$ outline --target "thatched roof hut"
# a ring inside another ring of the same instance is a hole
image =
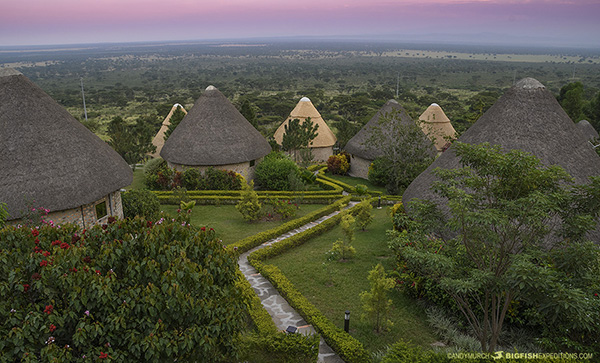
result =
[[[337,139],[320,114],[312,103],[308,97],[302,97],[289,116],[278,128],[274,134],[274,138],[279,145],[281,145],[283,141],[283,136],[285,132],[285,126],[288,125],[289,121],[295,119],[299,119],[301,124],[308,118],[314,123],[318,125],[317,135],[312,142],[311,146],[316,160],[327,160],[328,156],[333,154],[333,145],[336,143]]]
[[[156,148],[155,152],[149,155],[154,158],[160,157],[160,152],[165,143],[164,136],[166,132],[171,124],[170,121],[174,113],[179,107],[185,115],[187,112],[183,106],[177,103],[173,105],[170,111],[162,123],[161,127],[158,132],[153,139],[152,143]]]
[[[594,140],[599,138],[599,134],[598,133],[590,123],[586,120],[580,120],[576,125],[578,128],[582,133],[587,140]]]
[[[368,142],[375,130],[382,130],[379,124],[382,117],[393,117],[398,122],[403,125],[414,125],[415,123],[402,106],[395,99],[389,99],[377,112],[357,134],[353,138],[349,140],[344,149],[352,155],[350,175],[363,178],[367,178],[368,174],[368,168],[372,161],[384,154],[380,145],[373,145]],[[398,135],[388,134],[389,142],[403,142],[398,139]],[[435,148],[431,145],[431,156],[437,155]],[[424,133],[423,135],[423,144],[430,144]]]
[[[215,166],[224,167],[228,165],[243,164],[262,158],[270,152],[271,148],[267,141],[240,113],[226,97],[215,86],[209,86],[196,102],[165,143],[159,155],[172,165],[189,166]]]
[[[517,149],[531,153],[539,158],[544,165],[559,165],[574,177],[576,183],[580,184],[589,183],[589,176],[600,176],[600,158],[589,146],[577,129],[575,125],[559,104],[553,94],[534,78],[526,78],[519,81],[502,96],[480,119],[457,139],[461,142],[471,144],[489,143],[500,145],[506,150]],[[443,200],[431,191],[430,187],[435,178],[431,171],[437,168],[452,169],[461,167],[452,147],[449,148],[410,184],[403,196],[404,204],[415,198],[427,199],[442,204]]]
[[[423,131],[434,143],[438,152],[442,152],[450,146],[451,140],[455,139],[456,132],[447,116],[439,105],[433,102],[419,117],[420,125]]]
[[[0,69],[0,141],[0,154],[2,159],[0,181],[0,201],[7,204],[10,219],[18,219],[32,201],[35,206],[46,208],[53,212],[75,208],[92,203],[132,183],[132,171],[125,161],[107,144],[91,132],[41,89],[18,71],[11,69]]]

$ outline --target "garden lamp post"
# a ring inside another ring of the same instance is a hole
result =
[[[351,311],[347,310],[345,312],[345,317],[344,328],[345,332],[349,332],[350,313],[350,312]]]

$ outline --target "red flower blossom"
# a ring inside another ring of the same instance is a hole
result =
[[[108,226],[107,224],[102,224],[102,229],[105,230],[109,227]]]
[[[108,223],[111,224],[115,222],[116,220],[116,218],[112,216],[109,216],[108,219]]]
[[[147,221],[146,226],[147,227],[149,228],[152,227],[152,221]]]
[[[40,266],[43,267],[47,266],[48,264],[49,263],[45,260],[43,260],[40,262]]]
[[[101,274],[100,270],[95,270],[95,272],[97,275],[101,275]]]
[[[46,307],[45,305],[44,313],[51,314],[53,311],[53,305],[47,305]]]
[[[107,353],[100,352],[99,359],[105,359],[109,357]]]
[[[39,280],[41,277],[42,276],[38,273],[34,273],[34,275],[33,273],[31,277],[32,279],[33,280]]]
[[[34,242],[37,246],[38,245],[40,241],[39,240],[37,237]]]
[[[77,242],[81,239],[77,234],[74,234],[72,237],[72,242],[73,244]]]
[[[49,329],[51,333],[55,331],[56,330],[56,326],[54,324],[50,324]]]
[[[32,229],[32,231],[31,232],[34,237],[37,237],[39,235],[39,231],[36,229]]]
[[[67,249],[71,246],[68,243],[64,242],[62,244],[61,242],[60,248],[63,249]]]
[[[77,268],[71,268],[70,271],[73,272],[77,272],[78,271]]]
[[[25,293],[26,292],[26,290],[27,292],[30,287],[30,285],[28,284],[24,284],[22,285],[24,288]]]
[[[46,257],[50,256],[51,253],[49,251],[45,251],[42,253],[44,257]]]
[[[201,227],[201,231],[206,231],[206,227]]]
[[[85,263],[89,263],[91,262],[91,258],[90,256],[86,256],[83,260]]]
[[[59,240],[56,240],[52,242],[51,245],[52,246],[54,246],[59,245],[63,242]]]

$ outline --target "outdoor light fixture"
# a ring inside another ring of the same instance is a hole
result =
[[[378,200],[378,204],[377,209],[381,209],[381,195],[380,195]]]
[[[351,311],[347,310],[345,312],[345,317],[344,328],[345,332],[349,333],[349,326],[350,316],[350,312]]]
[[[286,333],[290,333],[291,334],[296,333],[297,329],[297,327],[293,326],[288,326],[286,330]]]

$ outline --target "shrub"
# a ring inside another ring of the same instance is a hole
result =
[[[368,180],[373,184],[379,186],[386,186],[390,179],[388,171],[385,164],[384,160],[380,158],[376,158],[370,165],[368,171]]]
[[[81,231],[77,226],[67,224],[58,228],[43,226],[38,229],[6,227],[0,231],[0,354],[6,361],[18,361],[27,356],[33,361],[74,361],[86,356],[88,360],[111,358],[117,361],[234,361],[238,348],[237,339],[243,321],[241,317],[245,310],[239,291],[235,288],[237,262],[214,237],[214,231],[197,229],[189,225],[182,225],[181,220],[152,222],[137,218],[132,220],[116,220]]]
[[[135,189],[121,193],[124,216],[126,218],[132,218],[139,216],[149,220],[155,220],[159,218],[160,206],[158,197],[153,193],[144,189]]]
[[[368,279],[371,287],[370,291],[365,291],[361,292],[360,297],[365,313],[363,314],[363,318],[367,318],[373,322],[375,331],[380,332],[393,323],[387,319],[392,304],[392,300],[388,298],[387,294],[395,285],[394,280],[386,276],[385,270],[381,264],[377,264],[369,273]]]
[[[355,190],[356,194],[361,195],[366,195],[368,192],[368,188],[366,185],[362,184],[359,184],[355,186]]]
[[[339,239],[333,244],[332,248],[329,252],[334,259],[339,260],[346,260],[354,256],[356,252],[355,248],[351,245],[354,240],[354,227],[355,219],[351,214],[346,214],[341,218],[340,225],[344,235],[344,239]]]
[[[0,228],[2,228],[5,224],[6,219],[8,218],[8,214],[5,203],[0,203]]]
[[[369,200],[365,199],[357,205],[356,220],[358,225],[362,231],[365,231],[368,225],[372,223],[373,219],[372,212],[373,207]]]
[[[245,183],[242,187],[242,198],[235,207],[242,215],[243,219],[250,222],[255,221],[261,218],[263,214],[261,205],[258,199],[258,194],[253,190],[254,184],[252,180],[249,185]]]
[[[194,168],[188,168],[183,172],[182,179],[182,186],[188,190],[197,190],[206,189],[206,183],[203,179],[202,174],[198,169]]]
[[[241,190],[242,186],[242,179],[240,175],[232,171],[224,171],[210,167],[205,170],[204,174],[204,178],[206,181],[206,186],[207,190]]]
[[[273,199],[269,199],[265,202],[270,208],[270,214],[273,216],[278,216],[282,219],[286,219],[291,217],[295,215],[298,209],[297,203],[293,203],[289,200]]]
[[[256,167],[255,172],[255,180],[261,189],[272,190],[277,190],[281,191],[286,190],[290,190],[289,176],[292,172],[299,175],[299,168],[292,160],[280,153],[271,153],[264,158]]]
[[[332,174],[339,174],[341,175],[346,174],[349,169],[349,164],[347,158],[343,155],[333,155],[328,158],[327,163],[327,170]]]
[[[160,171],[163,169],[168,168],[167,163],[164,159],[160,158],[154,158],[156,159],[151,159],[145,164],[144,171],[144,175],[146,176],[151,175],[155,175]]]

